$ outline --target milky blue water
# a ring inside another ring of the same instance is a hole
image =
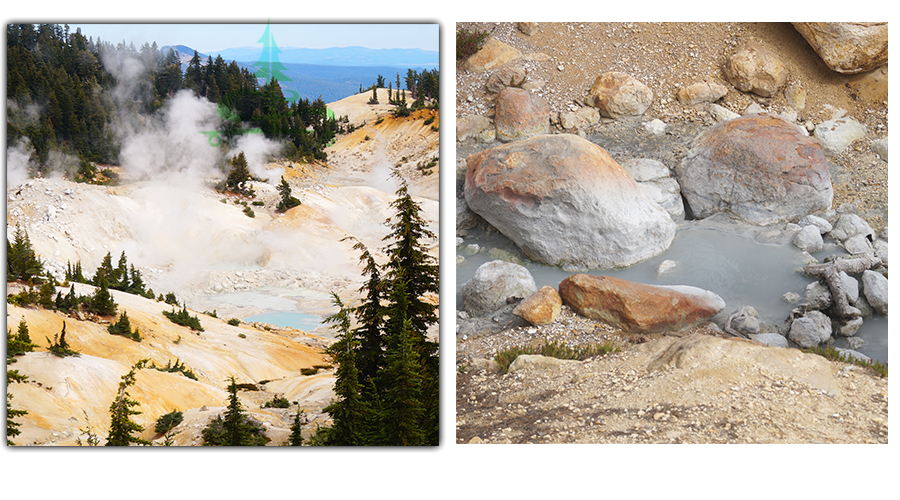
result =
[[[752,306],[759,312],[762,322],[774,328],[783,327],[785,320],[795,306],[784,301],[782,297],[786,292],[794,292],[805,298],[805,286],[816,280],[796,271],[801,267],[801,252],[790,243],[775,244],[758,242],[748,235],[689,224],[680,226],[671,245],[664,253],[626,268],[609,270],[589,270],[585,274],[614,277],[640,283],[659,285],[690,285],[714,292],[726,302],[726,307],[720,314],[722,320],[741,306]],[[533,276],[538,288],[547,285],[557,288],[560,282],[573,273],[531,261],[508,239],[500,234],[487,235],[473,230],[456,252],[466,260],[457,266],[457,304],[461,309],[463,302],[458,288],[473,276],[479,265],[497,259],[486,250],[492,248],[501,249],[518,257]],[[867,346],[857,350],[872,358],[887,362],[888,356],[887,341],[888,337],[887,318],[876,314],[867,318],[857,336],[866,340]],[[664,260],[674,260],[677,267],[658,276],[656,268]],[[467,252],[466,245],[471,243],[477,243],[482,249],[475,256]],[[836,345],[846,348],[846,340],[840,337]],[[820,261],[826,256],[816,254]]]
[[[275,326],[284,327],[289,327],[306,331],[310,331],[314,330],[321,325],[321,318],[317,316],[300,312],[289,312],[277,311],[251,316],[244,318],[244,322],[264,322]]]

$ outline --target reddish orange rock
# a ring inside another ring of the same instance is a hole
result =
[[[535,325],[541,325],[553,323],[560,314],[562,302],[558,293],[552,286],[545,286],[525,299],[514,309],[512,313]]]
[[[559,286],[559,293],[563,302],[580,315],[605,322],[628,332],[645,333],[688,328],[712,317],[724,308],[725,302],[713,293],[695,287],[662,287],[635,283],[611,277],[575,274],[562,281]]]

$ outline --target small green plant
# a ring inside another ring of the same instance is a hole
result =
[[[186,326],[196,331],[204,331],[197,316],[191,316],[184,306],[181,311],[177,312],[175,310],[171,311],[163,311],[163,315],[167,317],[172,322],[181,326]]]
[[[272,400],[267,402],[262,405],[262,408],[289,408],[290,402],[286,398],[279,396],[275,395]]]
[[[250,203],[254,206],[264,206],[265,204],[264,202],[260,201],[254,201]]]
[[[456,31],[456,52],[457,64],[460,64],[481,49],[487,39],[493,31],[493,28],[490,32],[476,29],[471,31],[467,29],[463,28]]]
[[[255,214],[252,209],[248,206],[243,209],[243,213],[247,216],[251,218],[255,218]]]
[[[314,367],[310,368],[301,368],[300,373],[301,371],[301,375],[308,376],[315,375],[318,371],[318,369]]]
[[[63,323],[62,331],[58,335],[54,335],[54,339],[51,343],[48,337],[47,340],[49,344],[48,351],[60,358],[61,357],[72,356],[79,357],[81,354],[71,349],[65,338],[66,328],[66,324],[64,321]]]
[[[434,122],[434,117],[432,116],[423,121],[425,125],[429,125]]]
[[[108,326],[108,332],[113,335],[117,335],[125,337],[137,342],[141,342],[142,339],[137,328],[135,328],[132,332],[129,319],[127,316],[127,312],[123,310],[121,317],[117,322]]]
[[[230,325],[235,326],[239,326],[241,322],[241,320],[237,318],[232,318],[227,321],[227,323]]]
[[[196,381],[197,379],[196,375],[192,371],[192,370],[182,363],[176,357],[176,362],[173,366],[169,360],[165,367],[160,367],[151,362],[151,367],[159,371],[167,372],[172,373],[182,373],[186,377]]]
[[[173,411],[163,415],[158,418],[155,424],[155,432],[162,434],[167,433],[183,421],[183,413],[180,411]]]
[[[210,316],[214,318],[218,318],[216,311],[216,310],[211,311],[213,312],[205,311],[204,310],[203,314]]]
[[[888,377],[888,364],[878,360],[872,361],[861,360],[842,353],[834,347],[823,348],[817,346],[801,350],[804,352],[817,354],[830,360],[842,362],[859,366],[870,369],[882,377]]]
[[[500,367],[501,373],[507,373],[508,369],[511,364],[519,355],[526,354],[532,355],[536,354],[560,359],[573,360],[584,360],[592,357],[601,356],[613,352],[618,352],[618,349],[613,342],[609,342],[602,344],[595,344],[581,345],[570,347],[560,343],[554,342],[547,342],[539,347],[527,346],[529,347],[514,347],[500,352],[495,356],[495,360]]]
[[[239,332],[238,337],[242,339],[246,339],[246,335],[244,333],[240,333]]]

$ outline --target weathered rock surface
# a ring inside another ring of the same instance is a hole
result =
[[[838,72],[852,74],[868,71],[888,63],[888,23],[835,23],[817,22],[815,23],[792,23],[799,33],[805,38],[830,69]]]
[[[816,311],[809,311],[805,316],[795,319],[791,324],[790,330],[788,338],[802,348],[808,348],[813,347],[831,338],[832,330],[831,319],[823,313]]]
[[[653,97],[652,90],[632,76],[622,72],[608,72],[597,77],[586,98],[587,103],[599,109],[601,115],[613,118],[618,118],[622,116],[641,116],[651,104]]]
[[[668,213],[644,195],[637,184],[605,150],[575,135],[556,134],[534,137],[469,155],[465,184],[465,198],[470,208],[518,245],[525,254],[534,260],[574,270],[622,267],[638,262],[664,251],[674,238],[675,225]]]
[[[755,42],[748,42],[728,58],[724,67],[724,73],[729,82],[741,91],[754,93],[763,97],[769,97],[775,94],[786,82],[788,75],[788,71],[776,54],[769,49]]]
[[[679,185],[668,168],[659,161],[650,159],[634,159],[623,162],[622,167],[631,174],[647,198],[658,204],[675,219],[684,219],[684,206]]]
[[[864,294],[869,304],[879,313],[884,315],[888,315],[888,280],[884,275],[870,270],[863,271],[862,279]]]
[[[533,278],[526,268],[512,263],[497,260],[483,264],[477,269],[473,278],[462,285],[461,290],[465,310],[472,316],[483,316],[491,313],[505,306],[508,298],[513,297],[521,298],[528,297],[536,291],[536,286]]]
[[[595,124],[599,122],[600,118],[599,112],[596,108],[590,107],[583,107],[573,112],[560,113],[559,118],[560,124],[563,128],[568,130],[575,129],[582,129]]]
[[[724,308],[725,302],[714,294],[697,288],[684,286],[674,287],[662,287],[635,283],[610,277],[575,274],[562,281],[559,286],[559,293],[564,303],[577,313],[586,317],[603,321],[628,332],[644,333],[688,328],[712,317]]]
[[[484,142],[492,142],[496,135],[496,131],[490,119],[480,115],[467,115],[456,120],[457,136],[457,141],[461,142],[471,138]]]
[[[508,142],[549,133],[549,106],[547,101],[539,95],[520,88],[507,87],[501,90],[496,101],[495,121],[497,137],[500,141]]]
[[[549,286],[544,286],[517,305],[512,313],[536,325],[548,324],[553,323],[560,314],[562,302],[557,290]]]
[[[827,155],[832,156],[838,155],[855,141],[865,137],[867,131],[865,126],[855,120],[848,118],[840,118],[823,122],[816,126],[814,133],[815,138],[819,140],[823,147]]]
[[[698,82],[683,88],[678,91],[677,98],[681,103],[688,106],[703,103],[712,103],[726,95],[729,88],[715,82]]]
[[[796,233],[792,241],[795,246],[801,250],[813,253],[821,251],[825,245],[819,228],[813,225],[802,226],[802,229]]]
[[[766,115],[751,115],[715,125],[695,141],[695,146],[677,167],[676,172],[682,192],[695,217],[704,218],[719,212],[729,212],[752,224],[765,225],[777,222],[792,221],[810,213],[830,209],[833,195],[829,165],[822,148],[817,141],[801,134],[794,125],[778,117]]]
[[[854,236],[861,235],[872,235],[874,238],[874,231],[866,221],[857,215],[852,213],[846,213],[838,216],[838,218],[829,234],[836,241],[842,242]]]
[[[510,87],[521,87],[523,83],[527,80],[527,75],[525,69],[519,66],[506,66],[494,72],[489,78],[486,84],[487,90],[492,93],[498,93],[505,88]]]
[[[489,38],[484,44],[480,50],[468,58],[463,65],[464,69],[478,73],[498,68],[511,61],[519,58],[523,55],[519,50],[494,38]]]

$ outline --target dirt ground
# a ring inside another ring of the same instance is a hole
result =
[[[788,84],[800,85],[806,90],[806,105],[798,114],[797,123],[820,123],[844,113],[868,127],[868,135],[833,160],[834,207],[852,202],[877,232],[887,225],[887,164],[870,149],[870,142],[888,135],[888,66],[857,75],[846,75],[831,71],[790,23],[538,23],[536,32],[529,37],[518,30],[515,23],[457,23],[457,28],[490,31],[491,36],[522,51],[524,58],[509,64],[524,67],[530,81],[540,86],[538,92],[549,101],[551,114],[582,106],[582,101],[593,82],[602,72],[617,71],[628,73],[650,87],[654,95],[653,103],[641,119],[645,122],[658,118],[668,124],[710,122],[706,113],[681,104],[675,97],[680,88],[702,81],[714,81],[732,89],[718,104],[740,114],[754,102],[769,112],[781,113],[789,108],[783,93],[765,98],[736,90],[725,79],[721,69],[727,57],[746,41],[756,41],[773,50],[789,70]],[[457,68],[456,117],[476,114],[491,115],[493,95],[486,91],[485,84],[491,72],[477,73]],[[604,133],[603,129],[623,126],[604,119],[591,133]]]

